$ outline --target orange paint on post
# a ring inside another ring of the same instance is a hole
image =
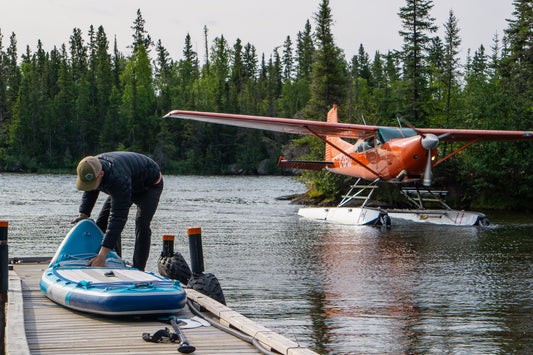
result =
[[[167,234],[163,234],[165,235],[162,235],[162,240],[167,240],[174,241],[175,237],[174,235]]]
[[[201,234],[201,228],[199,227],[191,227],[193,228],[188,228],[187,233],[189,235],[194,235]]]

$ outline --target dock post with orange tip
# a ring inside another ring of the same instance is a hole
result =
[[[5,354],[5,336],[6,314],[6,308],[8,293],[8,283],[9,279],[8,272],[8,244],[7,239],[8,225],[8,221],[0,221],[0,312],[1,310],[0,319],[0,336],[1,340],[0,349],[0,354]]]
[[[189,251],[191,263],[191,270],[194,275],[201,275],[204,271],[204,265],[202,245],[201,232],[201,227],[195,227],[193,228],[188,228],[187,232],[189,241]]]
[[[165,234],[162,237],[163,245],[161,257],[171,257],[174,253],[174,245],[175,235]]]

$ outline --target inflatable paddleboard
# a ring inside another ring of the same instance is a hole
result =
[[[70,231],[62,242],[48,267],[43,274],[40,281],[40,288],[47,297],[56,303],[75,310],[105,315],[140,315],[176,313],[185,306],[186,295],[179,282],[127,266],[115,251],[111,251],[107,257],[105,267],[85,267],[89,260],[96,256],[100,248],[104,235],[92,219],[85,219],[78,222]]]

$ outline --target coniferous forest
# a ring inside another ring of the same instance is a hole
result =
[[[205,54],[194,52],[189,34],[184,37],[182,57],[172,59],[161,40],[154,41],[145,29],[141,9],[133,21],[131,51],[128,55],[118,51],[117,44],[108,38],[103,27],[74,28],[67,42],[46,53],[40,40],[35,46],[19,49],[16,34],[7,35],[0,32],[0,171],[32,172],[55,171],[74,172],[78,161],[85,156],[113,150],[128,150],[147,154],[159,163],[165,173],[186,174],[283,173],[275,164],[280,153],[288,158],[323,159],[324,145],[317,138],[290,136],[248,129],[161,118],[172,109],[207,111],[320,120],[325,120],[327,110],[337,103],[340,122],[369,124],[397,126],[399,116],[420,127],[533,130],[533,0],[514,0],[514,12],[502,37],[495,36],[491,47],[470,49],[465,63],[460,63],[461,26],[451,9],[446,23],[438,24],[431,15],[433,0],[406,0],[398,12],[402,25],[398,30],[403,40],[403,46],[384,53],[367,53],[362,43],[353,58],[347,58],[334,40],[332,11],[328,0],[323,0],[313,17],[304,23],[294,39],[289,36],[270,54],[258,53],[252,43],[228,43],[224,36],[209,38],[209,28],[204,27]],[[455,191],[456,204],[464,207],[533,208],[533,146],[529,143],[476,143],[434,170],[436,184]],[[323,172],[302,175],[314,195],[332,198],[345,190],[347,178]],[[441,145],[440,154],[450,153],[453,147]],[[438,28],[443,28],[443,39],[435,34]]]

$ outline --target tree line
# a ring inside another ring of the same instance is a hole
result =
[[[335,43],[332,29],[333,19],[328,0],[323,0],[313,18],[305,23],[295,38],[289,37],[269,55],[259,54],[253,44],[239,41],[230,44],[223,35],[210,40],[208,27],[204,27],[205,60],[201,61],[188,33],[185,37],[181,59],[172,59],[160,39],[154,43],[144,26],[145,22],[139,9],[132,26],[131,54],[126,56],[117,49],[116,38],[112,47],[103,27],[90,27],[86,37],[78,27],[73,30],[68,42],[47,52],[40,40],[33,52],[28,45],[19,58],[16,35],[11,33],[8,45],[0,31],[0,171],[73,170],[82,157],[112,150],[132,150],[152,156],[166,172],[184,174],[281,173],[274,164],[280,152],[293,158],[323,159],[324,143],[311,137],[292,137],[268,132],[161,118],[172,109],[207,111],[324,120],[328,109],[337,103],[341,122],[395,125],[399,116],[420,127],[533,130],[532,27],[533,13],[531,0],[515,0],[513,16],[502,38],[495,36],[490,50],[481,46],[468,56],[464,66],[460,65],[459,50],[461,44],[460,25],[452,10],[443,26],[444,38],[435,35],[438,26],[431,14],[433,0],[407,0],[398,13],[402,23],[399,33],[403,39],[403,47],[371,56],[361,44],[356,55],[349,60]],[[532,207],[533,187],[533,150],[530,143],[507,143],[478,144],[463,151],[435,171],[442,185],[456,188],[458,204],[507,207]],[[302,175],[315,196],[335,198],[345,186],[346,178],[321,172]],[[441,154],[451,153],[452,146],[441,147]]]

